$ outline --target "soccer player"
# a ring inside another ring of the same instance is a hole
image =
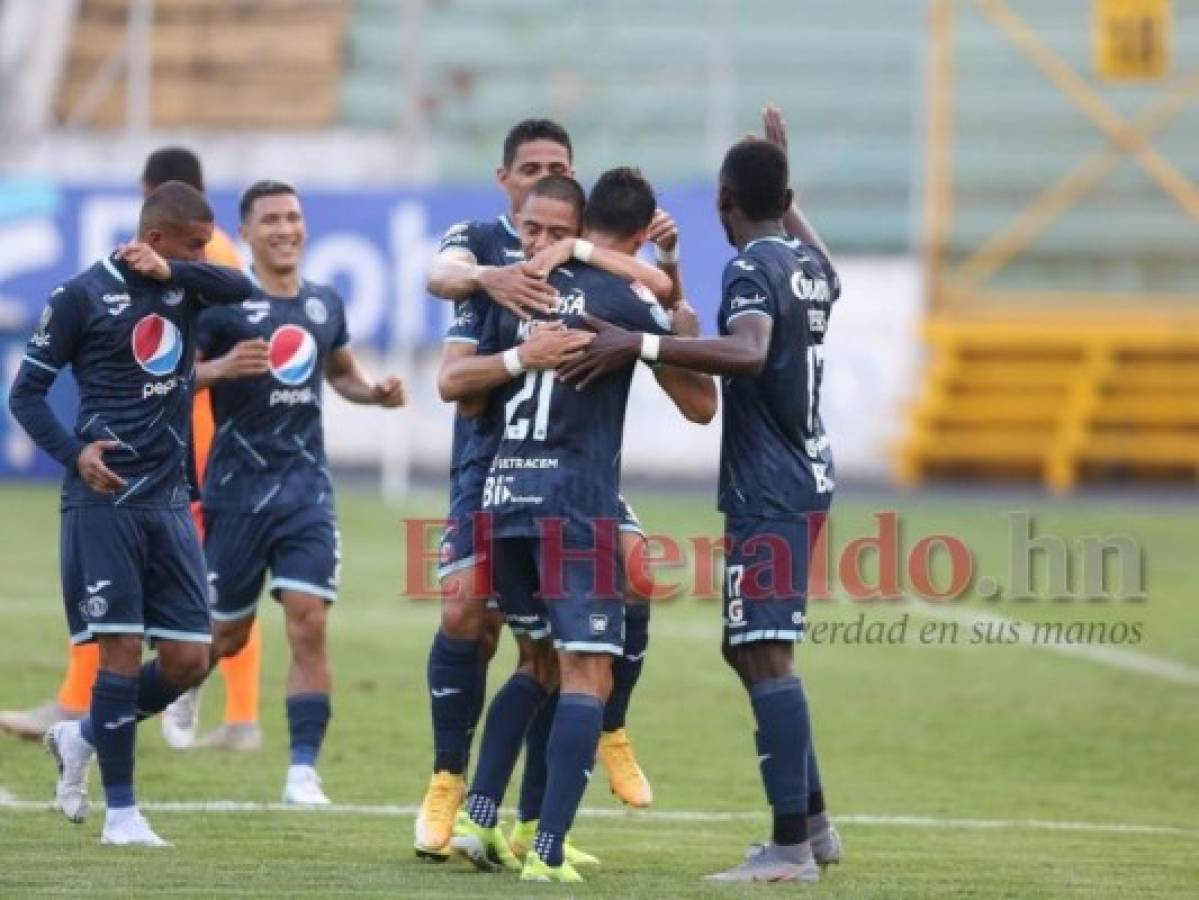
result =
[[[492,575],[504,614],[522,646],[522,666],[495,697],[488,713],[480,759],[467,801],[468,818],[455,829],[454,846],[484,870],[519,867],[497,826],[498,810],[526,731],[549,694],[561,688],[546,750],[547,776],[537,832],[521,868],[522,878],[573,882],[582,880],[567,857],[566,836],[582,796],[600,736],[604,702],[612,689],[612,657],[624,653],[623,571],[618,530],[620,504],[617,492],[624,412],[633,366],[584,394],[563,387],[549,371],[527,370],[519,344],[535,331],[506,312],[493,317],[481,350],[493,351],[458,367],[462,390],[483,391],[505,384],[491,394],[484,417],[497,423],[498,446],[483,491],[483,511],[493,516]],[[576,257],[589,260],[601,248],[631,254],[644,242],[655,212],[653,189],[636,173],[625,168],[602,175],[585,206],[590,241],[575,244]],[[553,317],[571,326],[589,309],[668,334],[669,318],[657,303],[636,294],[627,282],[582,262],[554,270],[549,281],[561,292]],[[537,252],[542,241],[577,233],[584,196],[572,179],[551,176],[538,183],[527,197],[519,220],[527,254]],[[659,378],[682,407],[714,415],[715,393],[710,379],[676,372]],[[537,591],[565,594],[538,606],[532,597]],[[578,565],[580,553],[594,565]]]
[[[477,512],[484,469],[463,467],[461,458],[475,425],[473,420],[460,414],[455,417],[450,470],[450,524],[442,540],[439,571],[442,599],[440,626],[430,647],[427,668],[434,742],[433,773],[414,826],[414,848],[418,857],[440,862],[448,857],[453,822],[464,795],[464,777],[471,740],[485,697],[487,666],[494,652],[501,620],[486,609],[487,598],[475,590],[488,562],[475,554],[471,514]],[[483,327],[495,303],[521,314],[550,309],[555,291],[523,266],[521,244],[512,220],[529,188],[548,173],[573,174],[572,149],[569,136],[561,126],[548,120],[530,119],[516,124],[505,137],[497,180],[508,199],[509,211],[493,220],[458,223],[447,231],[429,273],[427,291],[434,296],[457,302],[454,324],[443,348],[443,362],[474,354]]]
[[[211,389],[216,431],[202,495],[206,529],[205,548],[214,622],[214,657],[220,659],[239,652],[250,636],[268,568],[270,593],[283,607],[291,653],[286,709],[290,738],[290,761],[283,793],[284,803],[328,805],[315,766],[331,714],[331,676],[326,637],[327,608],[336,600],[340,566],[340,541],[334,510],[334,492],[325,459],[321,410],[323,382],[351,402],[393,408],[404,404],[403,382],[393,376],[375,382],[350,350],[344,305],[334,289],[305,281],[298,272],[307,235],[300,198],[290,184],[264,180],[249,187],[240,200],[241,235],[251,249],[257,290],[243,305],[206,311],[198,323],[199,381]],[[227,354],[250,341],[261,346],[264,363],[255,375],[226,367]]]
[[[174,749],[187,749],[193,746],[239,750],[256,750],[261,746],[262,734],[259,722],[259,684],[261,664],[261,630],[257,623],[244,649],[234,656],[220,661],[219,668],[225,687],[224,721],[215,731],[195,741],[199,709],[199,687],[187,691],[166,709],[160,719],[164,741]],[[164,147],[152,152],[147,159],[142,174],[143,191],[148,193],[167,180],[184,181],[202,192],[205,188],[202,168],[198,155],[183,147]],[[209,390],[203,388],[196,391],[192,419],[192,439],[196,490],[202,485],[214,430]],[[217,225],[205,250],[206,261],[239,269],[243,268],[243,262],[231,238]],[[205,530],[198,495],[192,504],[192,512],[202,539]]]
[[[135,803],[133,771],[137,721],[159,712],[207,673],[211,635],[201,545],[188,511],[187,444],[194,378],[194,329],[201,304],[238,302],[251,294],[254,285],[238,271],[199,263],[213,231],[213,211],[201,193],[186,184],[168,181],[143,201],[136,240],[53,291],[10,394],[11,411],[37,445],[67,468],[62,495],[61,554],[63,593],[71,642],[98,641],[100,666],[87,719],[55,723],[45,740],[58,765],[57,805],[70,820],[81,823],[88,816],[87,769],[93,755],[98,756],[107,805],[102,844],[166,846],[141,815]],[[45,396],[62,367],[72,365],[81,399],[75,428],[69,432],[56,420]],[[158,657],[142,665],[142,640],[154,641]]]
[[[725,269],[718,338],[689,340],[629,331],[618,325],[589,320],[599,333],[584,356],[559,371],[582,390],[639,357],[723,376],[724,411],[718,506],[726,515],[723,654],[748,692],[755,719],[761,775],[774,816],[772,841],[753,847],[743,864],[711,877],[719,881],[818,881],[818,864],[840,861],[840,840],[827,815],[811,739],[808,705],[802,683],[793,670],[793,644],[804,636],[809,544],[830,505],[834,485],[831,453],[819,412],[824,340],[832,304],[840,294],[840,284],[823,242],[794,205],[788,182],[785,127],[776,107],[765,111],[767,140],[748,138],[729,149],[720,171],[718,210],[726,235],[738,253]]]
[[[583,252],[594,266],[630,281],[645,303],[654,302],[647,285],[670,306],[675,333],[698,335],[700,326],[692,308],[682,300],[681,278],[677,270],[677,226],[663,210],[653,211],[648,237],[659,245],[659,269],[630,255],[636,242],[612,240],[625,228],[625,211],[610,202],[597,205],[587,219],[584,241],[578,240],[580,220],[576,206],[582,193],[571,179],[550,176],[537,183],[527,195],[518,220],[532,269],[547,273]],[[650,789],[629,747],[623,723],[631,693],[639,676],[647,646],[652,577],[642,564],[645,536],[629,506],[618,496],[620,511],[619,538],[627,578],[624,652],[613,661],[613,688],[605,704],[599,756],[610,767],[612,760],[626,760],[633,770],[625,778]],[[514,857],[523,860],[535,839],[546,782],[546,748],[559,697],[553,690],[540,706],[526,736],[526,753],[517,820],[507,841]],[[481,395],[511,381],[513,376],[499,356],[477,355],[445,360],[438,377],[442,399],[477,406]],[[524,370],[553,369],[575,355],[590,339],[590,334],[542,324],[535,327],[516,353]],[[687,419],[704,424],[715,415],[716,395],[710,379],[698,379],[661,367],[654,374]],[[498,691],[489,712],[489,720],[523,722],[525,704],[544,694],[533,677],[527,644],[522,641],[517,671]],[[476,422],[474,434],[462,458],[463,467],[486,474],[504,430],[503,414],[495,408]],[[634,203],[653,197],[638,172],[619,168],[601,178],[600,198],[622,196],[615,189],[624,184],[623,198]],[[571,865],[594,864],[599,861],[566,841],[565,854]],[[563,341],[563,355],[544,361],[541,349],[546,340]],[[612,743],[624,744],[624,753],[612,753]],[[612,784],[619,784],[621,773],[609,771]]]
[[[471,514],[478,510],[488,459],[475,466],[463,465],[462,456],[476,424],[471,418],[459,414],[455,419],[450,471],[450,524],[442,541],[439,574],[442,593],[441,624],[430,649],[427,671],[434,740],[433,774],[415,822],[414,848],[418,857],[440,862],[447,858],[454,819],[465,792],[464,777],[471,740],[485,697],[487,666],[494,652],[502,619],[487,610],[487,597],[479,595],[474,586],[485,581],[487,561],[475,553]],[[524,265],[521,243],[512,220],[530,187],[549,174],[573,175],[572,147],[568,133],[556,122],[530,118],[515,125],[505,138],[496,180],[508,198],[509,211],[493,220],[459,223],[448,230],[429,272],[427,288],[431,295],[456,302],[455,323],[444,345],[443,362],[473,355],[487,320],[497,305],[521,316],[550,311],[556,293],[539,273]]]
[[[56,698],[29,710],[0,712],[0,729],[31,739],[40,739],[56,721],[81,718],[87,713],[99,663],[98,645],[89,642],[69,645],[68,665]],[[258,687],[260,663],[260,637],[257,625],[246,648],[235,657],[220,663],[226,689],[225,722],[217,731],[201,740],[201,745],[245,750],[256,749],[261,743],[261,731],[258,722]],[[194,152],[180,147],[163,147],[149,154],[140,177],[144,197],[168,181],[180,181],[204,193],[204,180],[201,162]],[[187,691],[159,717],[167,744],[179,750],[193,745],[197,708],[194,691]],[[213,428],[207,391],[197,391],[193,407],[192,434],[197,478],[202,478]],[[240,269],[243,264],[231,240],[219,226],[214,226],[211,240],[205,248],[206,262]],[[199,502],[191,504],[197,527],[202,530]]]

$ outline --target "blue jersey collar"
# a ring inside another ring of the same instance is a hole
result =
[[[756,239],[746,244],[742,251],[743,252],[747,251],[754,246],[758,244],[770,242],[779,243],[789,247],[795,247],[798,243],[797,239],[790,237],[784,237],[771,235]]]
[[[102,265],[110,275],[122,284],[126,283],[126,279],[122,272],[117,267],[114,260],[115,253],[102,259]]]
[[[258,291],[264,295],[270,297],[275,297],[282,300],[297,299],[306,291],[306,282],[302,277],[300,280],[297,293],[292,297],[278,297],[265,291],[261,284],[251,263],[244,268],[244,273]]]
[[[498,216],[498,220],[507,232],[514,238],[519,239],[519,235],[512,223],[507,213]]]

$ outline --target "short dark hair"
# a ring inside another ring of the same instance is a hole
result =
[[[737,206],[751,221],[762,221],[780,218],[786,212],[789,169],[786,154],[775,145],[762,139],[748,138],[734,145],[727,152],[720,170],[721,183],[729,189]]]
[[[573,150],[570,138],[565,128],[552,120],[539,118],[529,118],[518,123],[510,129],[504,140],[502,158],[504,168],[510,168],[514,162],[518,148],[523,144],[539,140],[547,140],[559,144],[565,148],[569,159],[573,161]]]
[[[298,196],[296,189],[291,185],[283,181],[266,179],[258,181],[249,186],[242,194],[239,203],[239,218],[243,223],[248,219],[256,200],[263,197],[287,195]]]
[[[576,216],[581,220],[583,216],[586,203],[586,196],[582,187],[575,179],[565,175],[557,174],[551,174],[537,181],[526,195],[526,199],[536,196],[558,200],[570,204],[574,209]]]
[[[191,150],[181,147],[163,147],[152,152],[147,158],[142,175],[142,181],[151,190],[171,181],[182,182],[203,193],[205,188],[200,158]]]
[[[202,193],[190,185],[179,181],[169,181],[154,189],[144,200],[140,213],[138,231],[139,235],[145,235],[148,231],[165,227],[184,228],[193,222],[214,222],[215,218],[212,207]]]
[[[594,185],[588,197],[583,223],[584,229],[592,230],[618,238],[625,238],[649,226],[657,207],[656,197],[652,186],[637,168],[619,167],[604,172]]]

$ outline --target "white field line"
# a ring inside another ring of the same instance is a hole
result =
[[[985,819],[859,814],[847,814],[834,817],[838,824],[887,827],[974,830],[1032,830],[1158,835],[1199,836],[1199,831],[1171,826],[1159,826],[1130,823],[1101,823],[1068,821]],[[284,813],[326,815],[330,814],[391,817],[414,817],[420,808],[413,805],[368,805],[340,804],[314,809],[280,803],[224,800],[206,801],[152,801],[140,803],[145,811],[211,814]],[[584,809],[578,813],[583,818],[631,821],[690,822],[725,822],[767,820],[767,811],[735,811],[655,810],[632,812],[615,809]],[[55,809],[52,802],[14,799],[0,796],[0,811],[43,812]]]
[[[1019,635],[1019,643],[1011,645],[1031,647],[1084,659],[1104,665],[1187,685],[1199,685],[1199,668],[1175,661],[1153,656],[1143,652],[1123,647],[1097,644],[1033,643],[1034,626],[1004,617],[960,609],[923,604],[916,613],[925,617],[946,619],[966,625],[983,624],[998,627],[1015,627]]]

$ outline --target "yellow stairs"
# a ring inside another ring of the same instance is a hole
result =
[[[934,477],[1037,478],[1055,491],[1068,491],[1082,480],[1175,476],[1199,477],[1199,315],[1130,312],[1097,316],[1083,311],[998,317],[935,317],[925,325],[931,358],[921,394],[913,410],[909,434],[896,457],[896,476],[903,485],[914,485]]]

